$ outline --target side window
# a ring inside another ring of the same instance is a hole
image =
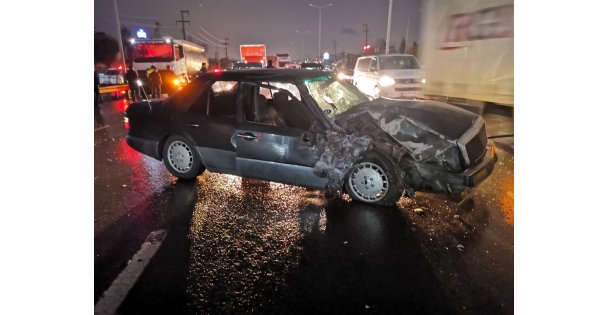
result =
[[[370,58],[362,58],[364,59],[360,59],[358,63],[357,62],[356,70],[364,72],[368,72],[371,60]]]
[[[208,94],[208,100],[207,115],[211,116],[227,118],[236,119],[237,107],[238,85],[238,81],[217,81],[212,84]]]
[[[378,63],[376,58],[372,58],[370,64],[369,69],[376,69],[377,71],[378,67]]]
[[[205,114],[207,113],[207,105],[209,97],[209,88],[206,89],[206,90],[197,97],[189,108],[190,113],[191,112]]]
[[[306,106],[301,100],[301,96],[297,86],[291,83],[283,82],[259,82],[268,87],[259,87],[254,99],[252,99],[253,107],[256,113],[254,122],[271,125],[284,126],[306,130],[310,128],[312,124],[312,114]]]

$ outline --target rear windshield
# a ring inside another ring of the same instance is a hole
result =
[[[418,62],[415,57],[411,56],[379,56],[380,64],[380,69],[385,70],[390,70],[411,69],[420,69],[420,66]]]

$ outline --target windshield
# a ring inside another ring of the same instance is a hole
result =
[[[173,61],[173,45],[164,43],[140,43],[135,45],[135,49],[133,50],[134,58],[134,62],[164,62]]]
[[[322,110],[330,110],[328,117],[333,118],[334,116],[344,112],[353,107],[359,104],[370,101],[370,98],[363,94],[355,87],[351,84],[340,80],[336,80],[333,76],[320,76],[315,78],[309,79],[304,81],[309,93],[314,99]]]
[[[380,70],[391,70],[412,69],[420,69],[418,62],[415,57],[411,56],[379,56],[380,66]]]

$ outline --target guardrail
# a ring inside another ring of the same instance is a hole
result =
[[[112,93],[117,92],[124,91],[128,91],[129,89],[129,85],[127,84],[121,84],[119,85],[100,86],[99,88],[100,94]]]

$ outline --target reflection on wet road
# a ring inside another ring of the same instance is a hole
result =
[[[167,173],[162,163],[131,150],[124,142],[124,123],[118,119],[110,127],[96,132],[95,163],[95,300],[104,291],[151,230],[162,228],[170,231],[165,242],[119,309],[119,313],[212,313],[326,314],[345,313],[513,314],[513,152],[498,150],[499,160],[492,176],[462,199],[427,193],[417,193],[414,200],[403,198],[394,207],[373,207],[346,199],[327,200],[321,192],[297,187],[207,172],[191,182],[177,181]],[[119,106],[109,113],[121,111]]]

